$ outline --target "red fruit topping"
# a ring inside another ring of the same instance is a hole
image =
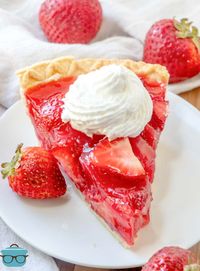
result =
[[[149,124],[155,129],[158,130],[162,131],[164,127],[165,123],[168,113],[168,103],[167,101],[163,101],[153,100],[153,114],[152,119]]]
[[[92,164],[97,166],[99,167],[108,168],[112,169],[112,170],[124,175],[133,176],[145,175],[145,172],[140,162],[133,152],[129,141],[128,138],[121,138],[123,139],[118,139],[110,142],[107,138],[98,143],[91,154],[91,160]]]
[[[159,138],[160,134],[158,130],[154,129],[150,124],[147,124],[141,134],[141,136],[155,151]]]
[[[152,183],[154,174],[155,166],[155,150],[140,136],[139,136],[135,138],[129,138],[133,151],[140,161],[144,168],[146,172],[149,177],[149,179]]]
[[[100,182],[104,185],[110,187],[132,187],[141,182],[145,180],[145,171],[142,165],[138,159],[133,152],[128,138],[123,138],[114,140],[110,142],[106,137],[98,143],[93,149],[86,148],[81,157],[80,156],[80,161],[83,167],[88,170],[90,174],[98,174],[98,182]]]
[[[86,148],[80,158],[80,161],[85,172],[87,180],[90,180],[92,193],[87,193],[87,197],[93,209],[109,224],[111,228],[120,233],[129,245],[133,244],[135,238],[139,229],[149,222],[149,207],[151,200],[150,184],[143,168],[140,162],[133,152],[128,138],[122,138],[109,142],[107,138],[105,138],[98,143],[94,148]],[[97,197],[97,191],[100,192],[101,197]]]
[[[180,22],[174,19],[164,19],[157,22],[151,27],[146,36],[144,47],[144,61],[151,63],[157,63],[162,65],[166,67],[170,75],[170,83],[181,81],[191,77],[199,73],[200,69],[200,40],[198,34],[198,29],[190,24],[187,19],[182,19]]]
[[[41,6],[39,14],[39,18],[40,24],[48,40],[52,42],[61,43],[87,43],[91,41],[96,35],[100,28],[102,20],[102,9],[100,4],[98,0],[45,0]]]

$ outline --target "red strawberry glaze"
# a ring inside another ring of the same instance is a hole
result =
[[[47,149],[50,149],[68,175],[84,196],[86,200],[94,211],[107,222],[111,229],[117,232],[125,240],[128,245],[132,245],[139,229],[149,223],[149,213],[151,198],[151,194],[150,183],[153,179],[155,164],[155,150],[159,137],[160,132],[163,128],[166,117],[166,112],[162,112],[158,110],[154,113],[151,121],[145,128],[142,134],[136,138],[128,138],[134,154],[139,160],[145,171],[145,176],[139,177],[135,184],[131,178],[120,173],[119,174],[111,170],[96,168],[89,163],[88,155],[104,136],[99,135],[95,135],[91,138],[84,134],[72,128],[70,123],[63,123],[61,117],[64,96],[75,79],[71,77],[40,84],[27,90],[25,94],[29,113],[38,138],[42,146]],[[142,78],[145,86],[148,90],[153,100],[161,107],[167,109],[161,106],[165,103],[165,87],[158,84],[151,84]],[[122,186],[125,179],[127,184]],[[105,177],[107,173],[109,182]]]

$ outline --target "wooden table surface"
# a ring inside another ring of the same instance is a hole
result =
[[[59,261],[57,261],[57,263],[60,269],[60,271],[99,271],[108,271],[108,269],[99,269],[84,267],[70,264]],[[182,97],[188,101],[200,110],[200,88],[196,89],[188,92],[186,92],[180,95]],[[197,257],[200,264],[200,241],[198,244],[191,248],[191,249],[193,252]],[[142,268],[137,268],[133,270],[136,271],[142,270],[140,269]]]

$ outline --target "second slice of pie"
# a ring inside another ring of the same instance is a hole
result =
[[[116,236],[127,246],[133,245],[138,231],[145,225],[149,223],[150,218],[149,214],[152,197],[151,189],[155,168],[156,149],[160,134],[163,130],[167,114],[168,103],[165,98],[166,88],[168,80],[168,74],[165,68],[159,65],[153,65],[142,62],[134,62],[130,60],[112,60],[90,59],[77,60],[67,57],[37,64],[31,67],[26,68],[18,72],[21,86],[22,96],[26,103],[27,111],[33,123],[37,137],[44,148],[50,149],[64,170],[91,208]]]

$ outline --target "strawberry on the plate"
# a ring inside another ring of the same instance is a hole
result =
[[[52,154],[48,151],[40,147],[27,147],[22,149],[22,143],[17,148],[14,156],[10,162],[3,163],[1,166],[3,168],[1,172],[3,177],[4,178],[8,177],[9,184],[13,191],[14,191],[21,196],[37,199],[55,198],[64,195],[66,191],[66,185],[65,180],[57,164],[57,161]]]
[[[142,269],[142,271],[198,271],[200,270],[200,266],[196,263],[195,259],[190,251],[179,247],[172,246],[170,247],[165,247],[153,255],[150,260],[146,263]]]
[[[144,60],[145,62],[161,64],[167,68],[170,75],[170,83],[181,81],[189,78],[194,76],[200,72],[200,41],[197,27],[191,26],[191,22],[184,18],[179,21],[176,19],[163,19],[157,22],[151,27],[146,36],[144,47]]]
[[[39,15],[39,19],[41,27],[47,37],[49,41],[59,43],[87,43],[91,41],[96,35],[100,28],[102,20],[102,9],[100,4],[98,0],[45,0],[40,9]]]

